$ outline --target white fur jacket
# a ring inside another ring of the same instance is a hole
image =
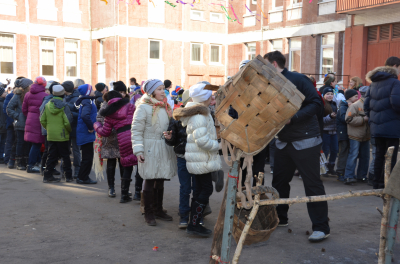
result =
[[[219,144],[217,140],[217,135],[213,119],[210,113],[209,108],[200,103],[190,102],[183,108],[179,108],[174,111],[173,115],[176,120],[181,120],[183,127],[187,127],[186,131],[187,133],[187,142],[185,150],[185,156],[187,169],[190,173],[199,175],[221,170],[221,162],[218,151],[219,149]]]

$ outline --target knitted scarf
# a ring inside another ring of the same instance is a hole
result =
[[[170,119],[172,116],[172,111],[171,107],[168,103],[168,99],[165,96],[163,101],[159,101],[149,96],[143,96],[141,99],[143,104],[144,103],[152,106],[152,125],[154,125],[157,120],[157,115],[159,111],[161,108],[165,108],[166,111]]]

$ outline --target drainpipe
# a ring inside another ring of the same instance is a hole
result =
[[[93,69],[93,65],[92,61],[93,57],[92,38],[92,25],[91,8],[91,0],[89,0],[89,34],[89,40],[90,60],[90,68],[89,79],[91,83],[93,83],[92,74]]]
[[[264,41],[263,37],[263,33],[264,31],[263,24],[264,18],[265,17],[261,16],[261,39],[260,50],[260,55],[263,56],[263,44],[264,46],[263,39]],[[262,14],[260,15],[264,14],[262,13],[263,11],[262,10],[264,7],[264,1],[266,0],[262,0],[260,13]]]
[[[113,5],[114,13],[114,45],[115,63],[116,64],[115,71],[115,75],[114,82],[118,81],[118,69],[119,71],[118,59],[117,57],[119,53],[119,44],[117,48],[117,31],[116,33],[117,28],[118,20],[117,22],[119,10],[118,11],[116,14],[117,3],[116,5],[116,0],[114,0],[114,7]]]
[[[223,83],[227,80],[228,72],[228,52],[229,42],[229,37],[228,33],[229,33],[228,27],[229,23],[229,20],[226,20],[225,26],[225,30],[226,38],[224,39],[228,39],[228,40],[225,44],[225,75]],[[226,0],[226,7],[228,4],[228,0]]]
[[[32,70],[31,63],[32,65],[31,58],[31,53],[30,36],[30,32],[29,28],[30,22],[29,9],[30,11],[29,4],[29,0],[25,0],[25,8],[26,22],[26,26],[27,32],[26,30],[27,42],[27,62],[28,78],[31,79],[31,68]],[[40,39],[39,40],[40,42]]]
[[[185,63],[184,56],[184,44],[185,46],[184,40],[182,40],[181,53],[181,86],[184,87],[185,87],[185,82],[186,74],[184,68],[184,61]],[[185,14],[184,5],[180,5],[182,8],[182,35],[184,35],[184,27],[185,23],[184,22]],[[190,54],[189,55],[190,57]]]

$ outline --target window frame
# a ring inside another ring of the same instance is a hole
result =
[[[251,0],[251,2],[253,5],[257,5],[257,0]]]
[[[293,71],[292,67],[291,63],[292,64],[291,60],[292,58],[292,51],[300,51],[300,70],[299,68],[298,72],[301,72],[301,47],[302,46],[293,48],[292,45],[292,41],[295,40],[300,40],[301,46],[302,44],[302,39],[301,37],[298,37],[294,38],[290,38],[289,41],[289,60],[288,67],[289,71]]]
[[[283,39],[273,39],[271,40],[270,41],[272,47],[271,51],[280,51],[282,54],[283,48]],[[275,49],[274,44],[275,41],[279,41],[280,40],[282,42],[282,46],[281,49]]]
[[[256,42],[252,42],[250,43],[245,43],[247,44],[246,47],[247,45],[246,55],[246,59],[248,60],[252,60],[250,59],[249,59],[249,55],[253,53],[249,51],[251,49],[249,48],[253,46],[255,47],[254,56],[255,58],[256,56]]]
[[[5,77],[7,78],[11,77],[16,76],[16,62],[17,64],[16,57],[16,34],[14,34],[6,32],[0,32],[0,34],[8,35],[12,35],[13,37],[13,43],[14,44],[10,45],[6,43],[0,43],[0,46],[3,46],[12,47],[13,51],[13,72],[12,74],[8,73],[1,73],[1,64],[0,67],[0,75]]]
[[[190,20],[197,21],[206,21],[204,17],[204,12],[203,10],[191,9],[190,12]],[[201,18],[199,19],[193,18],[193,16],[192,16],[194,12],[200,12],[201,16]]]
[[[164,1],[160,0],[152,0],[157,3],[152,3],[148,2],[148,11],[147,18],[149,23],[152,23],[165,24],[166,10]],[[150,11],[152,8],[157,9],[157,7],[160,8],[160,12],[162,8],[162,20],[160,17],[159,20],[155,19],[153,19],[153,16],[150,16]]]
[[[162,40],[156,39],[149,39],[148,42],[148,60],[152,62],[162,62],[162,57],[163,59],[162,54],[163,56],[162,49]],[[159,42],[159,57],[158,59],[150,58],[150,51],[151,53],[150,47],[150,43],[151,41],[155,42]]]
[[[210,12],[210,22],[213,23],[221,23],[223,24],[224,22],[223,13],[215,12]],[[217,21],[212,21],[212,15],[217,15],[219,16],[219,20]]]
[[[222,65],[222,45],[220,44],[210,44],[209,57],[209,64],[212,65]],[[211,56],[212,46],[217,46],[219,49],[219,61],[217,62],[212,62],[211,60]]]
[[[104,45],[105,39],[98,39],[99,43],[99,59],[98,63],[102,63],[106,61],[106,59],[107,58],[103,57],[104,51]]]
[[[335,40],[333,44],[331,44],[323,45],[323,39],[324,35],[334,35],[335,37],[335,33],[331,33],[327,34],[323,34],[320,36],[321,38],[320,58],[320,73],[319,71],[321,77],[320,81],[321,81],[325,78],[324,77],[322,70],[323,72],[323,49],[326,48],[333,48],[333,61],[332,72],[334,72],[334,68],[335,50]]]
[[[190,45],[190,64],[204,64],[203,56],[204,48],[204,43],[196,42],[191,42]],[[193,45],[200,45],[201,49],[200,50],[200,61],[193,61],[192,55]]]
[[[67,73],[67,64],[66,61],[64,67],[65,73],[65,78],[68,79],[68,78],[73,80],[78,78],[79,75],[80,77],[80,66],[79,68],[80,62],[80,41],[77,39],[64,39],[64,58],[67,58],[67,52],[69,51],[73,51],[77,53],[77,55],[76,76],[68,76]],[[76,41],[77,43],[77,48],[75,49],[67,49],[65,43],[68,41]]]
[[[277,7],[276,5],[276,1],[278,0],[272,0],[272,11],[279,11],[283,10],[283,3],[282,6]]]
[[[57,73],[56,60],[57,56],[56,47],[57,44],[56,43],[57,38],[56,37],[52,37],[40,36],[39,39],[39,43],[40,61],[40,75],[49,78],[55,78]],[[45,49],[49,50],[49,49],[53,50],[53,75],[44,75],[43,72],[43,67],[42,60],[43,62],[42,53],[43,49]],[[42,47],[41,40],[43,39],[53,39],[54,41],[54,48]]]

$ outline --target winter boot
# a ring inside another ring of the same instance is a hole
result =
[[[30,157],[23,157],[23,163],[26,169],[27,170],[28,170],[29,158]]]
[[[8,169],[14,169],[15,167],[15,159],[10,158],[8,164],[7,165]]]
[[[337,180],[341,182],[344,182],[345,181],[344,174],[339,172],[337,172],[337,178],[338,176]]]
[[[132,201],[132,199],[129,195],[128,193],[129,193],[130,182],[133,180],[129,179],[121,179],[121,196],[120,203],[126,203]]]
[[[22,157],[16,157],[16,164],[17,170],[26,170],[26,166],[24,166],[24,162]]]
[[[43,179],[43,183],[55,183],[60,182],[61,179],[59,178],[55,178],[52,173],[51,171],[45,170],[44,173]]]
[[[211,208],[209,204],[207,204],[203,213],[203,217],[204,217],[212,213],[212,212]]]
[[[328,170],[327,174],[330,176],[336,176],[336,171],[334,170],[335,164],[330,164],[332,163],[328,164]]]
[[[116,196],[115,189],[114,185],[110,186],[109,187],[108,196],[112,198],[115,198]]]
[[[369,186],[373,186],[373,184],[374,174],[370,173],[368,175],[368,184]]]
[[[155,212],[157,211],[158,195],[158,189],[155,188],[153,189],[154,195],[153,211]],[[163,208],[163,212],[166,213],[167,213],[167,210]]]
[[[140,201],[141,201],[141,188],[137,186],[135,188],[135,193],[133,199],[133,200]]]
[[[28,165],[27,168],[27,173],[40,173],[40,169],[38,165],[36,164],[33,166]]]
[[[163,204],[164,188],[160,189],[157,189],[157,197],[155,197],[153,198],[158,200],[157,201],[155,211],[155,215],[156,219],[159,219],[165,221],[171,221],[173,220],[172,216],[171,216],[167,214],[163,211]]]
[[[154,193],[150,191],[143,191],[143,196],[141,200],[142,201],[144,202],[144,217],[147,224],[147,225],[151,226],[155,226],[156,224],[155,216],[154,213],[153,208],[154,200],[153,202],[154,194]]]
[[[188,225],[185,231],[189,234],[201,236],[206,237],[210,237],[212,233],[212,231],[200,225],[200,221],[202,218],[204,210],[206,206],[206,204],[202,203],[200,203],[194,199],[192,199],[191,210],[190,220]]]

